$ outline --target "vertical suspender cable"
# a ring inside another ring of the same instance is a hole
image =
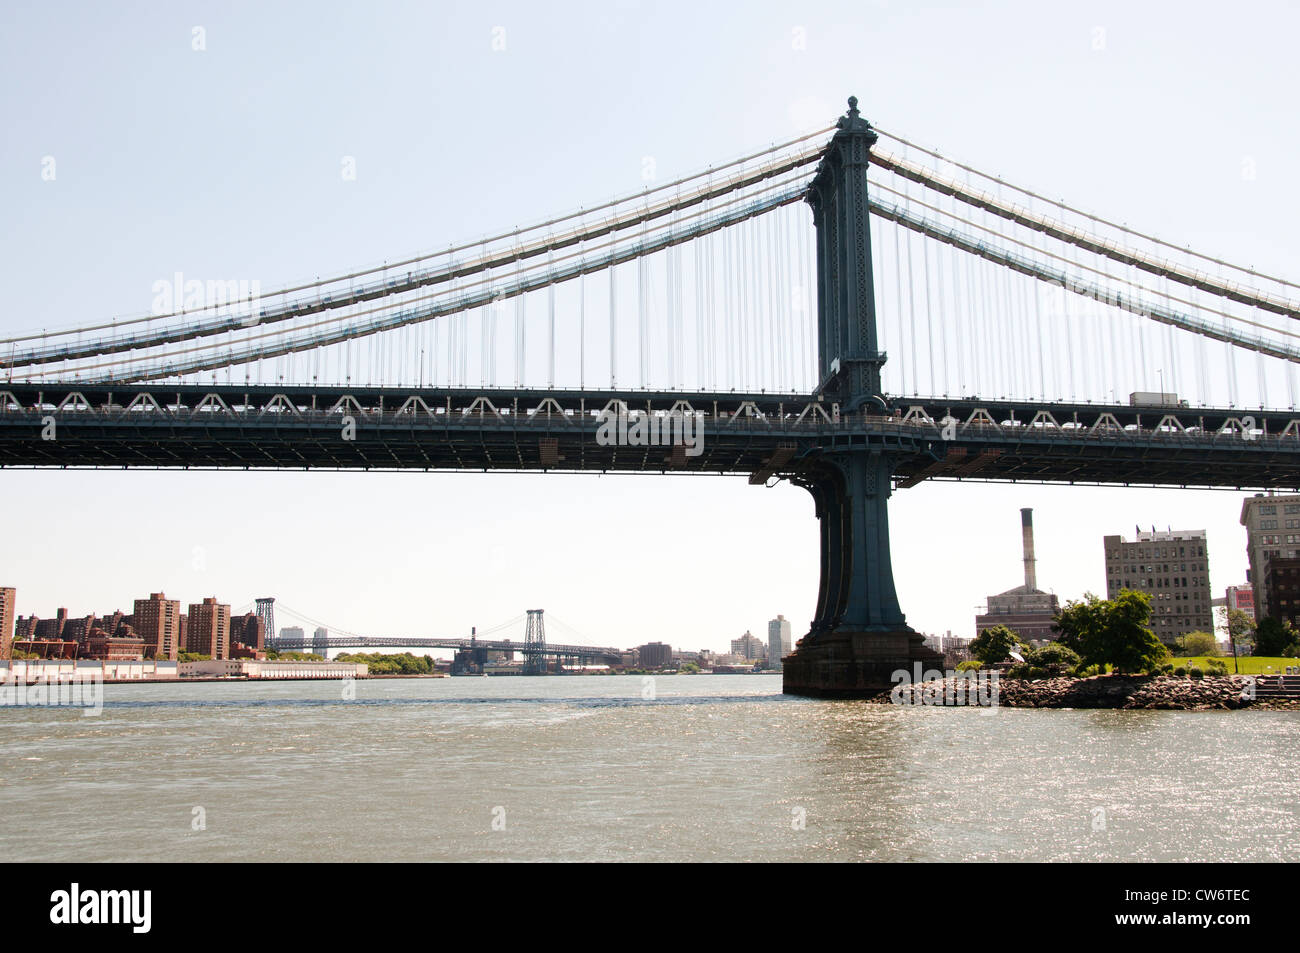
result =
[[[946,307],[946,297],[944,285],[946,276],[942,263],[945,252],[943,248],[936,248],[936,271],[942,364],[943,392],[947,397],[952,385],[948,359],[948,350],[947,329],[949,318]]]
[[[1075,354],[1074,333],[1076,321],[1070,318],[1068,311],[1068,303],[1067,301],[1064,325],[1066,333],[1065,348],[1065,356],[1067,360],[1069,393],[1072,400],[1076,398],[1075,371],[1074,358]]]
[[[1135,389],[1150,389],[1149,379],[1150,375],[1150,366],[1147,359],[1146,336],[1147,322],[1139,317],[1135,322],[1138,341],[1138,372],[1135,376]],[[1129,267],[1130,287],[1133,287],[1132,277],[1133,269],[1131,265]]]
[[[526,315],[526,295],[518,295],[515,299],[515,330],[516,334],[515,349],[515,369],[516,387],[522,386],[526,378],[526,331],[525,327]]]
[[[929,360],[929,387],[931,396],[937,396],[939,392],[936,388],[936,380],[934,354],[934,320],[933,309],[930,298],[930,242],[923,239],[922,243],[924,259],[924,278],[927,345]]]
[[[744,240],[745,233],[743,228],[733,228],[733,250],[736,269],[734,277],[736,293],[736,311],[738,319],[740,350],[740,374],[739,387],[748,388],[751,381],[749,372],[750,344],[748,334],[749,315],[747,306],[748,276],[748,258]]]
[[[490,314],[489,337],[489,378],[494,387],[500,385],[500,380],[496,372],[497,358],[498,354],[497,331],[500,308],[499,304],[493,303]]]
[[[811,337],[816,318],[815,285],[815,269],[812,264],[812,255],[809,250],[807,221],[799,222],[796,236],[798,275],[799,359],[800,369],[799,373],[800,391],[810,391],[816,384],[816,380],[809,381],[810,373],[815,374],[816,362],[812,355]]]
[[[1268,408],[1268,403],[1266,393],[1267,389],[1266,385],[1267,377],[1266,363],[1262,352],[1256,352],[1258,373],[1260,400],[1259,405],[1261,409]]]
[[[759,268],[757,277],[760,283],[759,298],[761,305],[760,342],[766,342],[758,349],[762,358],[762,389],[768,390],[775,389],[775,376],[773,366],[776,356],[775,350],[774,327],[772,320],[772,282],[774,263],[770,233],[771,218],[770,214],[759,217],[755,222],[761,253],[758,258]]]
[[[778,295],[778,301],[782,316],[780,346],[783,357],[781,380],[782,390],[794,390],[795,380],[794,343],[796,339],[796,330],[793,320],[796,316],[793,306],[792,284],[793,264],[791,257],[791,231],[792,217],[787,210],[782,210],[779,222],[780,226],[781,264],[781,283]]]
[[[721,282],[724,292],[720,314],[721,322],[720,347],[722,354],[722,366],[724,374],[728,369],[734,374],[739,362],[738,356],[732,349],[738,337],[735,328],[734,282],[736,267],[732,252],[732,243],[733,237],[729,229],[723,229],[720,234],[722,245],[722,269]],[[733,375],[727,382],[734,389],[736,385],[736,379]]]
[[[556,330],[555,297],[557,291],[553,282],[548,287],[548,330],[549,334],[548,349],[548,377],[547,381],[549,389],[555,387],[555,364],[556,350],[555,346]]]
[[[910,233],[905,237],[907,244],[908,294],[910,319],[909,326],[909,339],[911,355],[913,390],[913,395],[919,395],[919,371],[917,361],[916,334],[917,328],[915,309],[916,290],[913,265],[912,237]]]
[[[703,309],[702,305],[703,289],[702,258],[706,250],[705,245],[706,239],[702,238],[692,242],[693,272],[695,346],[695,373],[693,386],[697,389],[704,389],[706,385],[703,370],[706,359],[703,329]]]
[[[1046,401],[1046,376],[1047,370],[1043,339],[1042,290],[1036,282],[1033,289],[1033,316],[1036,332],[1039,374],[1038,375],[1038,391],[1040,399]]]
[[[1198,392],[1198,401],[1203,406],[1209,406],[1209,394],[1210,388],[1209,383],[1208,356],[1206,346],[1207,338],[1203,335],[1195,335],[1195,342],[1199,381]]]
[[[668,336],[666,352],[667,365],[668,387],[676,387],[676,368],[675,351],[677,338],[675,324],[676,313],[675,286],[675,259],[676,249],[670,246],[665,252],[666,298],[666,309]]]
[[[907,394],[907,366],[902,349],[905,338],[905,325],[902,308],[902,272],[901,235],[903,229],[901,225],[894,223],[889,226],[894,235],[895,257],[893,268],[896,280],[896,296],[894,307],[899,326],[899,340],[900,394]]]
[[[637,259],[638,296],[638,360],[640,380],[640,387],[645,388],[649,387],[647,365],[647,278],[646,274],[647,264],[647,259],[643,256]]]
[[[1169,358],[1166,362],[1168,366],[1167,379],[1169,383],[1169,392],[1178,393],[1181,380],[1179,372],[1179,363],[1176,358],[1174,338],[1175,332],[1173,325],[1165,325],[1166,351]],[[1167,278],[1161,277],[1161,293],[1167,310],[1171,306]]]
[[[488,386],[488,359],[489,353],[487,345],[487,326],[488,318],[487,313],[490,309],[486,306],[478,309],[479,317],[480,339],[480,386]]]
[[[1020,283],[1021,291],[1023,343],[1026,369],[1025,389],[1023,396],[1026,400],[1032,399],[1035,390],[1034,313],[1034,301],[1037,296],[1037,282],[1022,279]]]
[[[709,389],[717,390],[716,368],[717,322],[719,313],[715,278],[716,253],[718,240],[716,236],[709,236],[706,240],[708,244],[706,251],[706,284],[707,294],[705,299],[706,349],[708,355],[707,378]]]
[[[609,369],[611,390],[617,389],[617,334],[616,311],[616,266],[611,266],[607,269],[609,284],[609,340],[610,354]]]
[[[1286,373],[1289,395],[1289,405],[1290,409],[1295,410],[1297,402],[1296,395],[1295,363],[1287,361],[1286,364]]]
[[[867,215],[867,227],[872,259],[873,290],[874,300],[870,303],[875,311],[875,323],[877,336],[876,347],[878,352],[887,354],[889,337],[880,295],[876,288],[879,277],[884,274],[878,238],[880,228],[873,216]],[[882,366],[881,385],[882,392],[887,392],[884,382],[884,370]]]

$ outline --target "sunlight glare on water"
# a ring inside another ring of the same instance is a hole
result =
[[[1300,860],[1300,813],[1294,795],[1300,775],[1300,712],[1137,712],[904,708],[781,696],[779,675],[656,676],[650,700],[639,677],[506,677],[359,681],[355,701],[343,700],[339,682],[217,683],[107,686],[101,717],[60,709],[0,708],[0,807],[6,818],[0,844],[10,860],[376,861],[380,860],[923,861],[1027,860],[1070,861]]]

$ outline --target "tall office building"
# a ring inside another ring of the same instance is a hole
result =
[[[1117,535],[1107,536],[1103,538],[1108,598],[1115,598],[1123,588],[1150,594],[1152,607],[1151,628],[1162,641],[1173,645],[1182,635],[1194,631],[1215,632],[1208,566],[1208,549],[1205,530],[1177,531],[1138,531],[1132,543]]]
[[[12,654],[12,647],[15,631],[16,609],[16,589],[9,587],[0,587],[0,659],[10,659]]]
[[[151,593],[149,599],[134,599],[133,626],[136,634],[144,641],[144,658],[176,660],[181,646],[181,616],[179,600],[167,600],[164,593]]]
[[[208,655],[212,660],[229,658],[230,606],[226,604],[219,604],[215,597],[208,597],[200,604],[190,604],[187,616],[186,651]]]
[[[790,622],[779,613],[776,618],[768,622],[768,654],[769,668],[779,672],[782,668],[782,659],[791,653],[792,649]]]
[[[1247,548],[1249,571],[1248,581],[1253,588],[1256,618],[1261,620],[1275,613],[1269,603],[1265,585],[1268,559],[1272,557],[1293,558],[1300,556],[1300,494],[1279,495],[1271,494],[1257,494],[1244,500],[1240,520],[1247,530]]]
[[[296,626],[287,626],[280,628],[279,641],[289,642],[294,642],[293,648],[289,651],[302,651],[304,647],[305,634],[303,628]]]

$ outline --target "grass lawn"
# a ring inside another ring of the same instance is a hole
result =
[[[1300,659],[1293,658],[1242,656],[1237,659],[1239,673],[1256,675],[1263,674],[1280,674],[1285,672],[1286,667],[1300,665]],[[1178,657],[1167,659],[1176,667],[1190,667],[1194,665],[1204,668],[1207,656],[1186,658]],[[1231,655],[1218,657],[1226,664],[1229,674],[1234,674],[1234,662]]]

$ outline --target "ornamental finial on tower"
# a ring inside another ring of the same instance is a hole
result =
[[[858,107],[858,98],[851,95],[848,99],[848,110],[846,114],[838,119],[836,125],[839,130],[855,132],[871,133],[873,145],[875,140],[875,134],[869,122],[861,117]]]

